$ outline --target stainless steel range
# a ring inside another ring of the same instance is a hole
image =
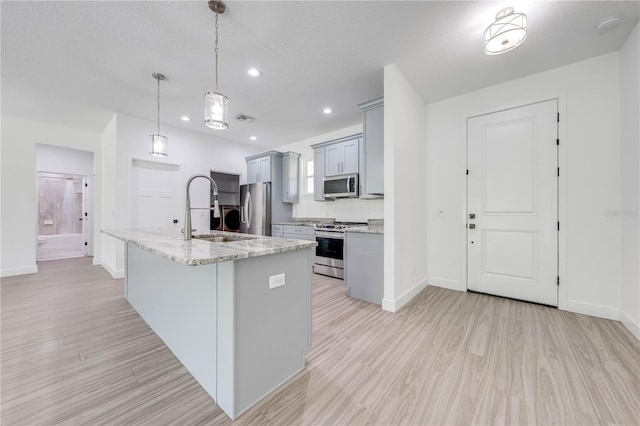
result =
[[[356,226],[365,226],[367,223],[347,222],[337,222],[335,223],[319,224],[315,225],[315,235],[317,243],[314,270],[314,272],[320,274],[342,279],[344,279],[344,229]]]

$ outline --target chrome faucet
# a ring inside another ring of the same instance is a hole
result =
[[[183,231],[184,235],[184,240],[192,240],[191,216],[190,195],[190,186],[193,180],[197,178],[203,178],[209,180],[211,184],[211,188],[213,193],[214,199],[214,206],[209,210],[213,210],[213,218],[219,218],[220,216],[218,202],[218,190],[217,183],[213,179],[208,176],[200,174],[196,174],[189,178],[186,184],[186,193],[185,216],[184,227]]]

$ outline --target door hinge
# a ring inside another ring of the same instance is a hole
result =
[[[558,166],[557,171],[557,175],[559,178],[560,174],[560,169]]]
[[[560,283],[560,278],[561,277],[557,276],[557,283],[558,287]]]
[[[466,175],[469,175],[469,171],[467,168],[466,173]]]
[[[561,121],[560,120],[560,114],[558,111],[557,116],[557,122]]]
[[[559,232],[560,228],[560,223],[558,220],[557,225],[557,229]]]
[[[88,246],[88,242],[84,242],[84,245],[87,246]]]
[[[88,187],[88,184],[86,183],[83,185],[86,187]]]
[[[559,138],[557,138],[556,143],[557,146],[559,146]]]

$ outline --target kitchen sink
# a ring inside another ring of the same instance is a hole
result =
[[[241,241],[257,239],[257,237],[250,237],[242,236],[244,237],[239,237],[224,235],[219,235],[203,234],[201,235],[193,235],[192,238],[204,241],[215,242],[226,242]]]

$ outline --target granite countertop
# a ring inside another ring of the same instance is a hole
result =
[[[219,231],[211,231],[203,235],[227,236],[242,239],[237,241],[223,242],[212,242],[195,239],[185,241],[182,234],[176,229],[170,228],[153,228],[149,229],[114,229],[100,230],[105,234],[134,245],[142,249],[187,266],[197,266],[274,254],[317,246],[317,242],[311,241],[277,238]]]
[[[313,226],[316,224],[327,223],[331,223],[335,222],[335,218],[293,218],[289,221],[283,222],[272,222],[272,225],[277,225],[298,226]]]
[[[352,227],[344,229],[345,232],[366,233],[379,234],[384,234],[384,226],[378,225],[370,225],[368,226]]]
[[[377,234],[384,234],[384,219],[369,219],[367,226],[356,227],[346,228],[344,232],[368,233]]]

